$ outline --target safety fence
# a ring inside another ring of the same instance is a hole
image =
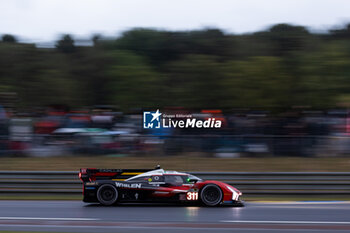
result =
[[[216,180],[225,182],[232,185],[240,190],[245,194],[254,195],[346,195],[350,195],[350,172],[188,172],[206,180]],[[78,195],[82,193],[82,183],[78,177],[78,172],[74,171],[0,171],[0,195],[25,194],[46,194],[69,195]]]

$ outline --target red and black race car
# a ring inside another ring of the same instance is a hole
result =
[[[228,184],[219,181],[211,180],[204,181],[197,177],[191,174],[173,171],[166,171],[158,167],[154,170],[124,169],[94,169],[90,168],[84,169],[80,169],[79,177],[83,182],[83,201],[91,203],[100,203],[107,206],[119,203],[130,203],[134,202],[145,203],[150,202],[157,203],[161,203],[165,202],[170,203],[181,203],[195,205],[215,206],[224,205],[243,206],[243,202],[240,200],[241,192],[232,186]]]

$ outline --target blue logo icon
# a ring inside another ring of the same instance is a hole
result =
[[[157,129],[161,128],[161,117],[159,117],[163,114],[159,112],[159,108],[156,112],[143,112],[143,128],[148,129]]]

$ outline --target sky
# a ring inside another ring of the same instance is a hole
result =
[[[89,38],[95,33],[99,33],[105,36],[116,36],[128,29],[136,27],[147,27],[170,30],[189,30],[213,27],[219,28],[229,33],[247,33],[266,29],[270,26],[279,23],[288,23],[306,26],[310,29],[316,31],[321,31],[343,25],[350,22],[350,0],[345,0],[0,0],[0,34],[12,34],[18,37],[20,41],[39,42],[56,40],[63,34],[69,33],[76,37]]]

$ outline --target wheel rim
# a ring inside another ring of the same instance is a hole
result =
[[[111,185],[107,184],[106,184],[102,186],[101,186],[98,191],[97,194],[97,198],[100,203],[104,205],[111,205],[115,203],[117,201],[118,197],[118,192],[116,188]]]
[[[210,205],[216,205],[220,203],[222,197],[222,193],[219,187],[213,186],[208,186],[206,187],[205,187],[202,193],[202,200],[203,200],[205,204]]]
[[[108,202],[114,199],[116,194],[115,195],[115,191],[112,188],[108,187],[104,187],[106,188],[103,188],[101,192],[101,196],[104,201]]]

